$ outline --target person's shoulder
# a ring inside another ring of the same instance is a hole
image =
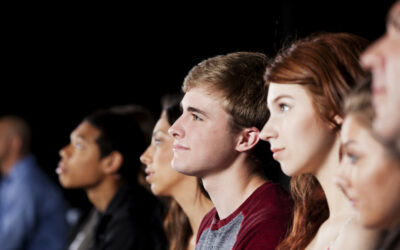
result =
[[[132,197],[133,193],[129,192],[125,197],[124,202],[118,204],[113,210],[107,226],[108,235],[117,241],[123,241],[126,245],[139,246],[151,244],[151,249],[156,249],[156,245],[162,245],[166,242],[162,224],[162,209],[156,204],[147,204],[148,206],[146,210],[146,200],[140,199],[135,199]],[[132,249],[137,249],[137,247],[132,247]],[[143,249],[140,246],[139,249]]]
[[[269,209],[267,210],[276,209],[289,208],[290,210],[293,205],[293,202],[288,193],[283,188],[280,184],[271,182],[266,182],[255,191],[251,201],[252,205],[250,207],[254,209]]]
[[[284,238],[285,232],[279,228],[277,230],[272,228],[268,225],[262,223],[258,223],[257,225],[253,227],[249,230],[242,230],[240,235],[238,235],[237,240],[235,245],[236,249],[268,250],[272,250],[276,248],[280,241]]]
[[[140,185],[136,185],[138,186],[128,187],[126,196],[125,197],[124,206],[132,213],[148,214],[159,213],[162,209],[163,205],[161,201],[142,186]]]
[[[242,212],[245,217],[244,226],[247,230],[254,230],[255,234],[259,227],[260,228],[259,233],[273,229],[275,227],[286,228],[287,225],[292,215],[293,207],[293,203],[290,197],[284,189],[279,184],[273,183],[265,183],[257,190],[252,200],[247,201],[248,203],[245,207]]]
[[[122,223],[128,225],[133,228],[135,228],[139,225],[146,225],[154,223],[159,224],[161,220],[162,216],[163,208],[162,203],[155,197],[150,194],[145,188],[139,186],[137,187],[127,187],[122,195],[118,197],[118,201],[113,205],[112,214],[112,218],[113,222],[118,223]]]

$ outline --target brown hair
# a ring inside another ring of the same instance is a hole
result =
[[[354,114],[367,128],[372,129],[372,124],[375,114],[372,104],[371,99],[372,98],[371,91],[371,82],[369,78],[367,81],[363,82],[353,89],[350,93],[346,98],[344,104],[344,115],[346,116],[350,114]]]
[[[207,89],[208,91],[221,94],[223,106],[232,117],[232,127],[237,128],[250,127],[254,126],[261,130],[267,119],[268,110],[265,105],[267,95],[264,90],[264,81],[263,77],[267,63],[267,58],[263,53],[243,52],[237,52],[224,55],[216,56],[203,61],[191,69],[184,81],[183,87],[183,91],[186,92],[193,88],[200,87]]]
[[[382,142],[380,138],[373,133],[372,129],[372,125],[375,115],[374,109],[371,101],[372,97],[371,88],[372,84],[371,82],[371,78],[367,78],[366,80],[360,83],[357,87],[352,90],[346,98],[344,104],[344,112],[345,116],[351,114],[355,116],[357,120],[363,124],[370,132],[373,137],[383,145],[388,156],[397,160],[400,160],[400,155],[396,151],[392,144],[388,143]]]
[[[201,87],[210,93],[215,94],[221,98],[221,102],[226,111],[231,115],[231,127],[233,132],[237,132],[243,128],[256,126],[260,131],[268,119],[269,113],[265,104],[267,99],[267,94],[264,90],[265,81],[263,77],[268,60],[265,54],[252,52],[236,52],[225,55],[221,55],[210,58],[203,61],[191,69],[184,81],[183,86],[183,91],[186,92],[193,88]],[[254,172],[262,173],[262,167],[271,160],[271,156],[264,153],[268,151],[268,145],[258,143],[249,153],[248,159],[252,164]],[[258,148],[262,147],[264,154],[257,154],[262,150],[255,150],[256,146]]]
[[[280,51],[267,68],[265,76],[267,86],[271,82],[283,84],[299,84],[305,87],[313,100],[313,104],[321,119],[335,126],[336,130],[340,130],[340,125],[333,120],[336,115],[343,116],[342,105],[345,96],[361,77],[362,79],[366,75],[359,63],[359,55],[368,46],[368,41],[358,36],[344,33],[318,33],[297,41],[290,46]],[[277,249],[304,249],[314,237],[320,226],[329,216],[329,209],[323,189],[316,178],[309,174],[291,177],[291,194],[295,202],[293,222],[291,230],[287,238],[279,245]]]
[[[187,216],[178,203],[172,198],[170,198],[168,210],[167,214],[164,220],[164,227],[166,232],[166,236],[168,240],[170,250],[185,250],[188,248],[189,240],[193,233]]]

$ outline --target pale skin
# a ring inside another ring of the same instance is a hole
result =
[[[66,146],[60,150],[61,159],[57,169],[61,185],[65,188],[80,188],[85,190],[89,199],[99,212],[105,212],[108,205],[118,190],[121,186],[123,182],[117,173],[122,163],[122,155],[115,151],[105,157],[101,158],[99,149],[96,140],[100,134],[99,130],[84,120],[71,134],[71,142]]]
[[[392,156],[388,151],[373,135],[371,129],[360,117],[357,113],[347,114],[341,131],[342,159],[340,170],[336,178],[336,182],[343,190],[358,213],[357,219],[366,227],[371,228],[391,229],[400,223],[400,200],[397,198],[400,191],[400,164],[399,160]]]
[[[274,153],[273,158],[280,162],[283,172],[291,176],[307,173],[313,174],[318,180],[324,190],[329,208],[330,216],[320,227],[315,237],[305,249],[309,250],[329,249],[374,249],[379,233],[365,229],[353,219],[355,213],[348,200],[332,181],[332,177],[336,174],[339,164],[339,153],[340,141],[339,134],[334,130],[334,126],[322,120],[315,110],[312,99],[307,91],[303,86],[296,84],[284,84],[270,83],[268,97],[268,104],[271,114],[270,118],[262,130],[260,135],[261,139],[269,141],[271,145],[271,149]],[[335,116],[335,121],[340,124],[342,120],[339,116]],[[350,222],[344,226],[348,220]]]
[[[174,140],[168,133],[169,125],[165,110],[155,125],[152,138],[152,142],[139,159],[146,165],[146,181],[150,183],[152,192],[156,195],[172,197],[181,207],[187,216],[193,233],[189,242],[188,250],[195,250],[197,232],[202,219],[206,213],[210,211],[213,206],[212,202],[203,195],[199,189],[196,177],[184,175],[173,170],[171,166],[171,162],[173,157],[173,153],[172,149]]]
[[[373,103],[375,110],[376,116],[374,120],[373,127],[376,134],[386,141],[391,141],[397,137],[397,142],[398,150],[400,150],[400,112],[397,111],[400,106],[400,86],[399,82],[400,76],[400,1],[396,1],[393,5],[388,13],[386,29],[386,33],[381,38],[376,41],[365,51],[361,57],[361,64],[372,72],[372,85]]]
[[[255,146],[259,140],[259,131],[256,127],[249,128],[245,128],[234,134],[231,131],[229,122],[230,116],[225,110],[220,100],[223,99],[216,93],[211,94],[200,86],[189,90],[185,95],[182,101],[183,114],[173,125],[169,130],[169,134],[174,137],[174,156],[172,164],[174,169],[184,174],[197,176],[202,178],[205,188],[208,192],[214,204],[220,219],[226,218],[233,212],[259,187],[267,181],[259,175],[249,173],[251,168],[246,160],[247,157],[246,152]]]

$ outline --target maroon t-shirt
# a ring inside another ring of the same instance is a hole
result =
[[[267,182],[255,190],[246,200],[241,206],[225,219],[219,220],[218,215],[214,207],[203,219],[198,232],[196,244],[196,250],[225,249],[250,249],[255,250],[260,249],[264,250],[273,249],[283,240],[286,234],[292,214],[293,203],[288,194],[279,184]]]

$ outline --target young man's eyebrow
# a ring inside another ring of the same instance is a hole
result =
[[[189,106],[187,109],[187,111],[198,113],[204,115],[205,117],[209,117],[207,113],[201,110],[194,107]]]

